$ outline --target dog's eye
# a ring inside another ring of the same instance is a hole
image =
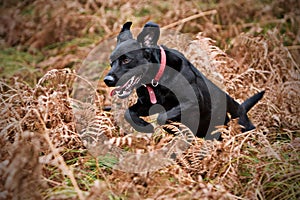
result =
[[[129,58],[126,58],[122,59],[122,64],[127,64],[132,61],[131,60],[130,58]]]

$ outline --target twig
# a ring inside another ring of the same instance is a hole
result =
[[[73,170],[69,168],[65,162],[63,157],[60,154],[58,150],[53,144],[50,138],[49,133],[49,129],[47,129],[45,124],[42,118],[39,113],[36,109],[33,109],[33,111],[39,119],[40,122],[42,123],[45,133],[43,134],[44,138],[48,144],[50,149],[52,152],[55,158],[57,159],[59,167],[62,171],[65,174],[69,177],[74,188],[80,200],[84,200],[85,199],[83,193],[80,189],[78,185],[75,177],[73,173]],[[24,118],[25,120],[25,117]]]
[[[293,179],[294,178],[295,180],[295,177],[300,177],[300,170],[296,170],[298,171],[287,173],[289,174],[286,174],[281,177],[280,178],[281,181],[285,181],[289,179]]]
[[[58,186],[62,185],[62,184],[56,181],[51,180],[45,177],[43,177],[44,180],[50,183],[57,185],[60,185]]]
[[[295,50],[300,49],[300,45],[294,45],[292,46],[287,46],[285,47],[289,50]]]
[[[252,23],[245,23],[240,26],[243,28],[248,28],[254,26],[258,24],[258,25],[262,26],[273,23],[278,24],[282,24],[286,22],[286,20],[284,19],[274,19],[270,20],[262,21],[258,23],[252,22],[254,23],[250,22]]]
[[[183,24],[189,21],[202,17],[208,15],[212,15],[217,14],[217,10],[209,10],[211,11],[207,11],[196,14],[180,20],[170,24],[163,27],[161,28],[163,29],[167,29],[177,26],[181,24]]]

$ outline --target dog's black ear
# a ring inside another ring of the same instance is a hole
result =
[[[129,39],[133,39],[132,32],[131,34],[130,28],[132,24],[132,22],[126,22],[123,26],[117,38],[117,44],[118,44],[125,41]]]
[[[151,22],[147,22],[144,27],[141,33],[138,35],[137,40],[140,43],[145,47],[152,47],[157,45],[157,42],[159,38],[160,34],[160,30],[159,26],[155,23]]]

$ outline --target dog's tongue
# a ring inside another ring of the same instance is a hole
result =
[[[116,89],[114,89],[110,92],[110,96],[114,96],[116,93]]]
[[[119,92],[125,87],[122,86],[114,89],[110,92],[110,96],[113,96]]]

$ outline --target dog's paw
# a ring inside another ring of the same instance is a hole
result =
[[[167,116],[166,112],[162,112],[164,113],[160,113],[157,118],[157,122],[159,125],[163,125],[166,124],[167,118]]]

